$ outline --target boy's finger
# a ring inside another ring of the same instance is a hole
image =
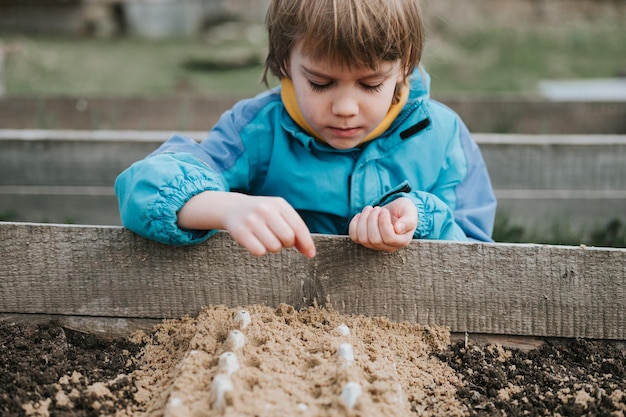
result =
[[[371,212],[368,218],[367,226],[366,230],[367,236],[367,240],[371,243],[377,245],[383,243],[383,238],[381,234],[381,230],[380,226],[381,220],[385,217],[384,210],[379,207],[375,207]]]
[[[254,235],[250,234],[249,236],[236,238],[235,240],[248,251],[251,255],[256,256],[264,256],[267,252],[265,245],[257,239]]]
[[[361,214],[359,213],[354,216],[350,222],[349,227],[349,234],[350,238],[354,241],[357,241],[358,237],[357,232],[358,225]]]
[[[404,234],[407,230],[406,225],[404,222],[400,221],[396,223],[394,227],[397,234]]]
[[[371,206],[366,206],[361,212],[359,218],[356,232],[357,238],[359,243],[365,243],[369,242],[368,228],[373,209]]]
[[[381,243],[385,245],[392,244],[396,239],[396,234],[393,226],[392,221],[391,213],[386,208],[381,208],[379,215],[378,213],[377,231],[381,238]]]
[[[296,241],[295,248],[301,253],[308,258],[313,258],[316,254],[316,249],[314,243],[310,234],[309,233],[308,238],[304,238],[304,242],[298,239]]]
[[[257,229],[254,234],[258,240],[264,246],[266,250],[272,253],[278,253],[284,246],[284,245],[274,231],[267,227],[264,226]]]
[[[293,209],[283,215],[288,224],[294,232],[294,247],[305,256],[309,258],[313,258],[317,252],[310,232],[306,224],[297,212]]]

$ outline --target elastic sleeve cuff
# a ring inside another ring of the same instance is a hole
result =
[[[181,229],[177,223],[177,214],[191,197],[206,191],[221,191],[225,189],[217,186],[214,178],[208,178],[206,171],[177,176],[168,184],[159,190],[159,194],[150,213],[148,224],[149,233],[163,243],[175,245],[189,245],[201,243],[217,232],[217,230],[193,230]]]
[[[120,174],[116,180],[115,191],[119,201],[120,215],[123,226],[142,236],[162,243],[181,246],[199,243],[209,238],[215,231],[184,230],[179,228],[177,222],[177,213],[191,197],[205,191],[228,191],[228,187],[221,175],[188,153],[163,153],[137,162]]]

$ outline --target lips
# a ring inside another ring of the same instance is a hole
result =
[[[329,129],[336,137],[349,138],[353,137],[361,132],[361,128],[344,128],[330,127]]]

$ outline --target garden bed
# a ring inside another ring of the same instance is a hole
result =
[[[623,415],[626,409],[625,384],[626,295],[623,286],[626,268],[626,249],[418,241],[393,254],[370,251],[338,236],[314,236],[319,254],[311,261],[290,250],[256,259],[221,232],[201,246],[178,248],[147,241],[119,227],[51,225],[0,222],[0,307],[2,340],[0,410],[7,414],[48,415],[187,416],[237,415],[242,416],[302,415],[307,416],[434,415]]]
[[[524,350],[492,343],[476,343],[472,340],[451,342],[446,328],[392,322],[386,319],[338,314],[331,310],[312,307],[298,312],[290,306],[280,305],[276,308],[256,305],[247,307],[251,315],[251,324],[243,328],[233,319],[241,310],[221,306],[206,308],[195,318],[165,321],[143,336],[111,340],[63,327],[57,321],[32,324],[0,323],[3,346],[0,354],[3,376],[0,392],[0,412],[6,415],[56,416],[251,416],[299,415],[304,416],[390,416],[599,415],[623,416],[626,410],[626,354],[611,343],[581,339],[551,340],[534,349]],[[245,334],[245,344],[236,350],[229,336],[234,328]],[[228,351],[234,351],[238,370],[219,359]],[[350,382],[361,389],[352,397],[346,389]],[[232,384],[223,394],[219,390],[224,377]]]

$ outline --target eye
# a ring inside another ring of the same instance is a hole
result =
[[[364,89],[369,92],[376,93],[380,92],[382,88],[383,84],[383,83],[378,84],[374,85],[366,84],[362,83],[361,85],[363,89]]]
[[[309,84],[312,91],[317,92],[322,92],[330,88],[331,84],[330,82],[325,84],[316,83],[312,81],[309,80]]]

